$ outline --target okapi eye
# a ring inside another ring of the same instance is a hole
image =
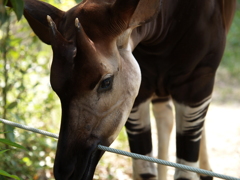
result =
[[[112,88],[113,80],[113,76],[109,77],[108,77],[102,80],[98,89],[98,92],[103,92],[111,89]]]

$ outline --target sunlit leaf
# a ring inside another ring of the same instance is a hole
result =
[[[17,106],[18,102],[17,104],[17,101],[15,101],[11,103],[7,106],[7,109],[12,109]]]
[[[25,157],[21,160],[23,160],[23,162],[25,162],[27,166],[31,166],[32,165],[32,161],[27,157]]]
[[[22,149],[27,150],[26,148],[20,145],[9,140],[0,138],[0,143],[3,143],[10,146]]]

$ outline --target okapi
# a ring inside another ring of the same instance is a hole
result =
[[[236,0],[85,0],[69,10],[64,12],[49,4],[36,0],[24,0],[24,14],[34,32],[43,42],[52,46],[53,56],[50,79],[52,87],[61,100],[62,114],[61,125],[54,167],[54,175],[57,180],[88,180],[92,179],[97,164],[104,152],[97,149],[98,144],[109,146],[114,140],[124,125],[126,126],[131,151],[137,153],[151,156],[152,148],[149,109],[149,104],[153,103],[153,110],[157,123],[159,137],[159,158],[167,159],[169,137],[173,123],[172,108],[168,105],[171,99],[175,107],[176,121],[176,132],[177,162],[183,164],[201,168],[211,170],[207,156],[204,129],[204,122],[213,91],[214,77],[224,51],[226,38],[235,10]],[[133,180],[145,180],[166,179],[166,168],[162,166],[155,168],[153,163],[133,159]],[[212,179],[212,178],[181,170],[176,170],[174,179],[180,180],[201,179]]]

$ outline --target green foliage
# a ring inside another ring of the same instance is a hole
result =
[[[20,20],[22,16],[23,12],[23,8],[24,4],[23,0],[7,0],[5,1],[10,1],[13,7],[12,7],[14,12],[15,12],[16,15],[18,20]]]
[[[0,26],[5,23],[8,19],[7,10],[6,11],[6,6],[5,6],[8,2],[11,3],[12,7],[13,10],[18,20],[20,20],[22,16],[23,12],[23,8],[24,4],[23,0],[0,0]]]
[[[234,17],[234,19],[227,37],[227,42],[225,51],[220,67],[225,69],[229,74],[231,77],[232,78],[238,79],[238,82],[240,79],[240,75],[239,77],[240,71],[240,49],[239,51],[240,45],[240,25],[239,27],[240,21],[240,8],[238,4],[238,7]]]
[[[43,44],[31,30],[26,20],[24,19],[17,23],[16,13],[20,16],[20,11],[10,11],[9,8],[4,7],[5,19],[5,24],[1,20],[0,39],[0,110],[1,118],[15,121],[19,123],[28,125],[55,133],[59,132],[60,111],[60,107],[58,98],[52,90],[49,81],[49,72],[52,56],[52,52],[51,47]],[[7,143],[5,144],[0,143],[0,168],[7,171],[7,173],[1,171],[0,176],[0,180],[11,179],[15,178],[12,174],[17,176],[21,179],[33,179],[35,180],[43,178],[48,179],[53,179],[53,175],[52,171],[57,141],[47,137],[11,127],[0,123],[0,132],[8,132],[6,133],[0,133],[0,141]],[[75,1],[71,0],[62,2],[55,0],[44,0],[64,10],[75,5]],[[15,141],[19,142],[26,149],[11,149],[10,147]],[[7,175],[7,178],[2,176],[1,175]],[[0,1],[1,6],[3,1]],[[19,0],[14,1],[18,3]]]
[[[6,13],[6,22],[1,26],[0,33],[0,110],[1,118],[8,119],[19,123],[32,125],[32,126],[56,133],[58,132],[58,124],[60,119],[58,99],[52,90],[49,84],[49,68],[51,61],[51,47],[42,44],[31,30],[25,19],[23,19],[17,24],[17,19],[15,14],[8,10]],[[21,179],[29,179],[52,178],[52,169],[56,146],[56,140],[21,130],[19,130],[7,125],[0,124],[0,131],[8,133],[4,134],[0,133],[0,142],[4,142],[4,144],[0,143],[0,166],[1,170],[0,175],[1,180],[16,178],[17,176]],[[9,150],[12,145],[19,147],[13,142],[20,141],[22,149],[15,149]],[[6,175],[8,178],[1,176]],[[13,173],[16,177],[12,176]]]
[[[17,176],[13,175],[11,175],[5,171],[4,171],[0,169],[0,175],[8,177],[15,179],[20,180]]]
[[[18,144],[6,139],[0,139],[0,143],[2,143],[12,147],[14,147],[26,150],[26,148]],[[5,171],[1,169],[0,170],[0,175],[7,177],[9,177],[15,179],[20,180],[19,177],[15,176],[16,175],[11,175]],[[5,149],[5,150],[0,151],[0,155],[8,151],[9,151],[9,149]]]
[[[10,149],[7,149],[0,151],[0,154],[2,154],[8,151]]]
[[[18,144],[7,139],[4,139],[0,138],[0,143],[6,144],[6,145],[18,148],[22,149],[27,150],[26,148]],[[7,151],[5,150],[2,151],[1,152],[0,150],[1,154]]]

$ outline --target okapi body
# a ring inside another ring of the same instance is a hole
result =
[[[176,118],[176,132],[177,162],[183,164],[201,168],[211,170],[207,155],[204,128],[204,122],[213,91],[214,77],[224,51],[226,36],[233,17],[236,1],[232,0],[85,0],[68,11],[64,12],[46,3],[36,0],[25,0],[24,14],[35,33],[43,42],[52,45],[53,57],[50,80],[53,89],[60,98],[62,107],[62,116],[60,133],[54,166],[54,175],[57,180],[92,180],[97,163],[104,153],[96,148],[98,144],[109,146],[114,140],[124,125],[126,126],[131,151],[137,153],[151,156],[152,150],[149,104],[152,103],[158,131],[158,140],[159,158],[167,160],[169,138],[173,123],[172,109],[170,105],[170,100],[174,103]],[[160,166],[156,168],[153,163],[133,159],[133,180],[166,180],[166,167]],[[211,179],[211,177],[201,176],[195,173],[180,170],[176,170],[174,179],[181,180],[200,179]]]

